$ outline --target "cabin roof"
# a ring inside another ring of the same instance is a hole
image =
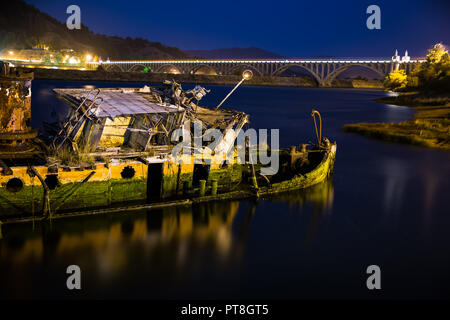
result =
[[[151,101],[152,99],[151,95],[149,94],[138,92],[132,89],[101,89],[98,94],[95,101],[99,105],[91,109],[93,113],[99,118],[106,117],[114,117],[126,115],[145,114],[171,113],[183,111],[185,109],[169,104],[165,105],[157,102]],[[92,93],[92,89],[54,89],[55,92],[65,97],[74,102],[75,105],[81,103],[85,98],[87,96],[89,100],[94,99],[94,94]]]

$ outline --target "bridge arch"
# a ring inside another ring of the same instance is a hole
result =
[[[325,83],[329,84],[338,77],[341,73],[354,67],[362,67],[370,70],[373,71],[379,75],[383,78],[387,75],[384,73],[377,69],[369,65],[365,64],[348,64],[350,65],[345,65],[338,68],[334,70],[330,73],[324,78],[323,83]]]
[[[249,69],[257,74],[254,75],[261,76],[263,75],[262,72],[255,67],[251,65],[247,64],[236,64],[226,71],[226,74],[231,75],[236,71],[240,69],[243,71],[246,69]]]
[[[179,67],[173,64],[164,64],[156,68],[155,72],[160,73],[175,73],[182,74],[184,73],[182,69]],[[166,72],[170,70],[172,72]],[[178,72],[173,72],[174,70]]]
[[[203,68],[207,69],[213,72],[214,72],[215,75],[218,75],[219,73],[218,71],[209,65],[205,64],[199,64],[201,65],[197,65],[192,68],[189,71],[190,74],[194,74],[198,71]]]
[[[128,72],[139,72],[146,68],[147,68],[149,67],[143,64],[135,64],[131,66],[128,70]]]
[[[300,64],[287,64],[289,65],[284,65],[276,70],[270,75],[273,76],[278,76],[285,71],[293,67],[299,67],[307,71],[310,75],[314,76],[313,77],[317,82],[319,85],[322,82],[319,76],[314,72],[308,68],[304,65]]]
[[[111,72],[124,72],[123,68],[120,65],[116,64],[104,64],[100,65],[104,68],[104,70]]]

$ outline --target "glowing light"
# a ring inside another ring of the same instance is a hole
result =
[[[79,63],[79,60],[75,57],[70,57],[69,62],[71,64],[75,64]]]
[[[13,55],[15,53],[13,51],[9,51],[9,55]]]
[[[87,54],[86,57],[86,61],[88,61],[88,62],[92,60],[92,56],[89,54]]]
[[[386,94],[388,97],[395,97],[399,96],[399,93],[397,92],[391,91],[387,91]]]
[[[252,79],[253,75],[253,72],[250,70],[245,70],[242,75],[243,77],[243,79],[248,80]]]

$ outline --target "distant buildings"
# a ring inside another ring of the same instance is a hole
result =
[[[404,56],[402,57],[401,58],[398,54],[398,50],[396,50],[394,56],[392,56],[392,60],[393,62],[397,62],[395,65],[395,70],[398,70],[399,66],[400,63],[409,62],[410,62],[410,55],[409,57],[408,52],[406,49]]]
[[[51,66],[84,67],[87,62],[98,61],[98,57],[88,53],[80,53],[70,49],[52,50],[45,46],[40,45],[31,49],[13,50],[6,50],[0,53],[0,59],[19,62],[22,64],[38,65]]]

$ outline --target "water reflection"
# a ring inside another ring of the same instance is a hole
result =
[[[380,104],[371,100],[387,95],[383,91],[331,89],[244,87],[241,92],[228,100],[229,106],[250,114],[253,128],[280,128],[280,145],[286,147],[314,140],[313,127],[309,115],[312,105],[319,106],[324,119],[324,135],[339,142],[333,181],[306,190],[282,194],[266,200],[208,204],[189,208],[172,208],[159,211],[141,211],[118,215],[96,216],[56,221],[52,224],[31,226],[3,226],[4,239],[0,241],[0,297],[60,297],[68,294],[65,286],[67,265],[77,264],[81,267],[83,280],[83,297],[172,298],[265,298],[326,298],[374,298],[360,281],[367,265],[377,263],[387,272],[389,286],[384,286],[382,298],[442,298],[450,264],[448,199],[450,164],[450,155],[447,151],[432,150],[382,142],[341,131],[343,124],[361,122],[402,121],[412,118],[415,110]],[[42,121],[54,121],[68,107],[51,93],[53,87],[82,87],[85,83],[35,81],[32,104],[34,128],[42,128]],[[205,105],[217,105],[231,88],[224,86],[207,86],[214,91],[204,99]],[[141,86],[145,83],[91,83],[98,87]]]
[[[58,272],[62,275],[61,268],[77,263],[85,273],[95,292],[102,294],[111,286],[120,283],[119,279],[135,282],[133,273],[146,274],[145,286],[154,286],[159,283],[172,284],[178,286],[209,273],[220,275],[232,274],[239,268],[246,253],[247,242],[251,233],[252,222],[258,213],[258,208],[261,202],[251,201],[238,202],[237,201],[208,203],[189,207],[176,207],[157,210],[144,210],[117,215],[93,216],[55,220],[47,224],[7,226],[4,230],[4,238],[0,243],[0,278],[10,277],[16,280],[11,286],[17,286],[18,280],[23,291],[17,292],[20,297],[37,288],[36,283],[41,281],[33,271],[41,268],[46,277],[52,278],[52,273]],[[289,207],[300,214],[305,206],[314,208],[308,224],[307,242],[313,241],[320,217],[329,215],[333,202],[333,185],[330,181],[308,189],[279,195],[267,201],[288,203]]]
[[[299,190],[279,195],[271,201],[277,201],[288,204],[288,211],[291,213],[298,213],[299,215],[303,215],[305,225],[303,249],[308,251],[313,250],[317,240],[318,235],[322,229],[325,229],[330,219],[333,207],[334,195],[334,187],[332,178],[322,183],[303,190]]]
[[[399,212],[403,202],[407,182],[408,178],[408,170],[409,172],[408,164],[403,161],[398,160],[394,158],[386,157],[382,157],[380,163],[382,171],[386,173],[385,185],[383,189],[384,191],[384,211],[387,215],[394,214]]]
[[[318,184],[306,189],[289,192],[278,195],[271,200],[275,201],[279,201],[288,203],[291,208],[297,208],[301,211],[302,206],[307,202],[313,205],[314,213],[322,215],[327,215],[331,213],[333,207],[334,195],[334,187],[332,178],[322,183]]]

